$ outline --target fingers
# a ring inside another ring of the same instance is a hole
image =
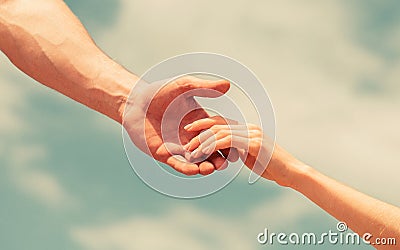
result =
[[[189,176],[199,174],[204,175],[208,175],[212,173],[216,170],[222,170],[226,168],[228,164],[227,160],[218,152],[213,152],[208,159],[202,162],[198,165],[194,163],[189,162],[184,156],[180,155],[173,155],[168,158],[166,163],[172,167],[177,171],[181,173]]]
[[[197,164],[188,162],[183,156],[179,155],[174,155],[168,158],[167,163],[177,171],[181,173],[189,176],[199,174],[204,175],[208,175],[214,172],[216,169],[221,170],[227,168],[227,161],[217,152],[212,154],[208,159],[200,163],[199,166]]]
[[[234,125],[238,124],[238,122],[230,119],[219,116],[213,116],[215,117],[211,117],[197,120],[190,124],[188,124],[183,128],[186,130],[190,132],[198,131],[210,128],[215,125],[225,125],[227,124]]]
[[[229,125],[231,126],[225,125],[215,125],[204,131],[197,136],[193,138],[192,138],[190,142],[183,146],[184,149],[190,151],[196,148],[205,141],[209,138],[213,136],[217,133],[220,132],[221,136],[224,133],[230,133],[230,131],[237,131],[241,130],[243,131],[247,131],[248,127],[245,125]]]
[[[185,130],[194,132],[206,129],[195,137],[187,144],[183,148],[178,145],[168,145],[169,151],[173,154],[178,154],[168,159],[168,164],[172,166],[175,170],[186,175],[193,175],[198,174],[207,175],[212,173],[216,169],[220,170],[227,167],[227,161],[218,150],[222,150],[224,155],[229,156],[229,161],[236,161],[239,157],[238,149],[244,150],[248,153],[253,154],[249,151],[258,151],[254,154],[257,155],[259,150],[262,138],[262,130],[257,126],[252,124],[240,125],[236,121],[224,118],[220,116],[216,116],[198,120],[184,127]],[[189,162],[192,159],[199,159],[199,157],[206,157],[209,155],[208,159],[196,164]],[[187,151],[193,151],[192,153]]]
[[[248,138],[240,136],[234,135],[229,135],[218,140],[208,146],[203,148],[200,153],[198,150],[197,152],[193,150],[192,155],[196,154],[196,158],[197,157],[201,156],[201,154],[209,154],[214,151],[219,150],[226,148],[233,147],[243,149],[247,151],[248,149],[249,142],[250,140]]]
[[[191,151],[196,148],[200,146],[201,143],[205,141],[209,138],[215,135],[213,134],[215,133],[211,132],[213,131],[209,129],[200,133],[200,134],[193,138],[192,139],[189,143],[183,146],[184,149]]]
[[[207,80],[189,76],[176,80],[176,82],[181,88],[184,92],[191,91],[191,96],[208,97],[213,98],[218,97],[224,94],[229,90],[230,86],[229,81],[225,80]]]
[[[261,136],[261,131],[256,129],[254,130],[245,125],[215,125],[202,132],[197,136],[193,138],[190,142],[186,144],[183,148],[190,151],[194,150],[196,148],[201,147],[203,148],[209,145],[213,140],[217,140],[230,134],[234,134],[245,137],[250,137],[250,136],[254,137]],[[215,134],[216,138],[213,138]]]
[[[210,162],[208,161],[205,161],[201,162],[199,166],[199,170],[200,174],[205,175],[207,175],[213,173],[215,169],[214,165]]]
[[[168,158],[166,163],[172,167],[177,171],[183,174],[188,175],[195,175],[199,173],[200,173],[199,165],[198,167],[196,164],[188,162],[183,156],[179,155],[173,155]]]
[[[188,175],[194,175],[198,174],[207,175],[213,173],[215,170],[214,164],[206,160],[202,162],[198,165],[194,163],[189,162],[188,160],[190,157],[190,152],[185,151],[181,146],[173,143],[165,143],[165,147],[171,155],[167,160],[167,164],[174,168],[177,171],[183,174]],[[215,163],[221,165],[220,160],[216,160]]]
[[[239,158],[239,154],[237,149],[235,148],[229,147],[231,148],[225,149],[220,150],[221,154],[230,162],[236,162]]]
[[[208,161],[212,163],[215,169],[220,170],[221,170],[225,169],[228,165],[228,163],[226,159],[218,152],[214,152],[213,155],[212,153],[208,159]]]
[[[192,156],[196,158],[203,154],[207,155],[216,150],[222,149],[226,149],[232,147],[247,148],[248,142],[249,141],[248,136],[248,130],[237,130],[219,129],[215,135],[213,133],[210,129],[202,132],[203,136],[198,135],[200,139],[197,140],[202,143],[192,152]]]
[[[171,142],[167,142],[163,144],[165,148],[169,153],[169,154],[174,155],[184,155],[185,153],[185,149],[179,144],[178,144]]]

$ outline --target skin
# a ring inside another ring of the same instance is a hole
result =
[[[276,144],[270,163],[261,162],[269,165],[263,173],[262,177],[273,181],[282,186],[291,188],[301,193],[324,210],[339,220],[344,222],[355,232],[362,236],[366,233],[371,233],[372,237],[368,240],[375,243],[376,238],[395,238],[397,243],[400,241],[400,208],[388,204],[366,195],[328,177],[320,173],[311,167],[301,162]],[[263,142],[267,139],[260,128],[252,124],[242,125],[232,125],[220,116],[198,120],[186,126],[186,130],[191,132],[205,130],[193,139],[184,148],[198,155],[200,151],[204,154],[208,154],[216,150],[231,147],[237,147],[241,158],[248,168],[252,169],[254,165],[263,161],[262,154],[269,154],[263,146]],[[378,249],[399,249],[396,245],[372,245]]]
[[[181,95],[193,89],[214,89],[223,94],[229,89],[229,81],[208,81],[186,77],[171,82],[167,85],[154,91],[151,84],[141,89],[130,98],[129,93],[139,78],[111,59],[98,48],[80,22],[61,0],[0,0],[0,49],[14,65],[37,81],[99,112],[124,125],[134,142],[145,152],[185,174],[210,174],[216,169],[224,168],[226,160],[213,148],[213,152],[208,159],[195,164],[182,157],[185,152],[174,143],[171,147],[161,136],[161,118],[173,98]],[[361,234],[368,231],[377,237],[399,237],[399,223],[392,223],[400,221],[399,209],[358,192],[321,174],[299,161],[277,145],[267,170],[262,173],[262,177],[275,181],[280,185],[290,187],[302,193],[325,210],[340,220],[345,221],[352,229]],[[184,117],[179,125],[179,137],[182,144],[200,132],[199,127],[181,129],[187,124],[209,116],[196,102],[191,94],[178,99],[181,112],[192,110]],[[243,133],[237,136],[247,140],[236,140],[234,136],[217,145],[220,150],[228,149],[227,141],[240,147],[246,141],[251,147],[246,146],[249,150],[245,151],[241,150],[240,154],[247,166],[251,167],[257,164],[258,155],[254,152],[259,152],[262,146],[258,146],[263,140],[259,129],[253,127],[245,132],[252,136],[245,137]],[[206,120],[210,130],[217,122]],[[208,96],[206,92],[197,91],[195,95]],[[187,149],[192,150],[197,147],[190,144]],[[166,119],[166,126],[170,122]],[[125,107],[127,111],[124,118]]]
[[[188,142],[192,138],[198,134],[198,132],[190,132],[183,129],[184,125],[199,119],[209,117],[194,98],[192,91],[198,96],[207,97],[217,97],[225,93],[229,88],[229,82],[224,80],[218,81],[209,81],[188,76],[180,78],[165,86],[156,83],[143,86],[140,84],[138,91],[141,95],[133,95],[128,102],[123,124],[136,146],[156,159],[173,167],[176,171],[190,175],[194,175],[199,173],[203,175],[211,174],[216,169],[222,169],[226,167],[227,163],[218,152],[214,152],[205,160],[194,163],[185,158],[185,151],[182,146]],[[229,149],[222,151],[229,155]],[[233,157],[236,161],[239,157]],[[237,154],[235,149],[233,154]],[[166,129],[162,130],[163,125]],[[205,87],[206,85],[207,89],[201,89]],[[143,98],[144,95],[149,98]]]
[[[192,89],[200,88],[204,90],[213,89],[223,94],[229,89],[229,81],[209,81],[188,77],[184,77],[171,82],[158,91],[154,92],[151,84],[144,85],[134,93],[127,103],[130,92],[139,78],[127,70],[110,58],[98,48],[84,27],[63,1],[59,0],[0,0],[0,49],[16,67],[40,83],[97,111],[124,125],[133,140],[145,152],[160,161],[166,163],[183,174],[191,175],[200,173],[206,175],[226,165],[226,160],[221,154],[217,152],[205,160],[195,164],[174,153],[183,151],[175,145],[173,151],[166,150],[165,142],[161,137],[160,131],[161,123],[160,118],[170,103],[171,98]],[[198,108],[182,119],[182,126],[197,119],[208,117],[207,113],[197,104],[192,95],[187,95],[186,98],[180,98],[180,111],[193,107]],[[185,143],[197,133],[180,130],[179,135]],[[151,105],[148,110],[140,108],[140,104],[150,101]],[[143,121],[147,123],[145,127],[135,125]],[[149,150],[145,150],[143,144],[149,145]],[[205,95],[199,90],[195,95]],[[174,121],[166,119],[166,125]],[[124,115],[125,107],[128,112]]]

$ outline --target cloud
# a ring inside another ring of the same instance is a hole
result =
[[[62,187],[57,179],[53,176],[43,171],[35,170],[37,171],[29,171],[22,174],[16,176],[16,181],[20,188],[25,192],[31,196],[37,199],[43,203],[51,207],[71,207],[71,205],[75,203]]]
[[[358,13],[341,1],[300,1],[294,0],[245,2],[205,1],[192,2],[180,0],[170,1],[133,1],[125,0],[121,2],[120,14],[114,25],[100,32],[96,40],[113,58],[140,74],[149,67],[167,57],[191,51],[209,51],[225,54],[241,61],[251,68],[265,84],[275,106],[277,120],[278,142],[305,161],[325,173],[384,200],[398,204],[398,180],[400,159],[398,155],[400,118],[398,117],[400,64],[397,57],[388,61],[386,57],[367,48],[356,37]],[[276,227],[293,223],[316,210],[301,195],[286,192],[278,198],[258,205],[239,204],[244,210],[241,218],[219,216],[194,207],[174,205],[175,209],[153,216],[133,216],[119,221],[96,225],[79,225],[71,229],[71,237],[85,248],[94,249],[150,249],[169,248],[176,249],[178,245],[190,245],[192,249],[209,249],[212,245],[219,249],[247,249],[254,245],[256,230],[267,221]],[[52,207],[71,202],[72,198],[56,177],[39,168],[46,158],[47,149],[40,145],[18,146],[12,149],[12,176],[16,185],[31,196]],[[26,129],[25,120],[12,108],[24,104],[23,88],[18,87],[7,74],[15,69],[0,55],[0,135],[3,139],[6,134],[16,134]],[[389,44],[391,48],[399,50],[400,33],[393,32],[382,38],[382,42]],[[0,140],[0,152],[7,153],[10,147]]]
[[[251,4],[244,1],[230,2],[228,8],[226,2],[204,1],[200,2],[170,1],[164,5],[150,1],[135,2],[124,0],[119,19],[113,28],[99,38],[101,46],[120,62],[135,70],[139,74],[155,63],[170,56],[190,51],[206,51],[222,53],[240,60],[252,69],[264,83],[272,98],[276,112],[277,120],[278,142],[305,161],[325,173],[365,192],[398,205],[397,189],[400,159],[397,152],[400,144],[398,108],[400,95],[398,84],[400,63],[398,59],[388,61],[386,57],[364,46],[356,35],[359,14],[343,2],[335,1],[261,1]],[[232,247],[251,248],[253,235],[246,237],[241,236],[267,220],[272,224],[283,226],[281,218],[287,218],[284,223],[294,223],[304,217],[315,212],[317,208],[297,194],[283,194],[277,199],[244,211],[242,220],[235,218],[233,222],[226,218],[212,215],[191,207],[180,208],[155,217],[134,217],[107,225],[79,227],[72,229],[72,237],[84,247],[91,249],[132,249],[175,248],[189,243],[195,249],[209,248],[206,241],[201,241],[197,229],[203,233],[210,228],[217,228],[219,232],[230,232],[234,228],[233,236],[222,235],[224,242],[214,243],[222,249]],[[399,50],[399,34],[392,33],[383,40]],[[234,246],[223,245],[227,238],[235,240]],[[203,228],[205,222],[211,225]]]
[[[190,246],[190,249],[214,249],[216,245],[221,249],[247,249],[253,243],[240,240],[241,229],[230,223],[228,219],[213,216],[195,208],[191,207],[178,207],[161,216],[135,217],[111,224],[97,227],[78,228],[72,229],[72,235],[73,239],[81,244],[84,248],[91,249],[149,249],[179,249],[179,246]],[[228,241],[227,238],[233,239]]]
[[[299,219],[303,218],[305,216],[314,214],[317,212],[316,207],[309,202],[300,194],[294,191],[289,190],[285,190],[282,194],[277,197],[273,199],[269,199],[250,210],[249,215],[248,221],[259,221],[264,218],[268,218],[268,226],[276,229],[280,227],[286,227],[288,224],[295,225],[297,224]],[[282,224],[283,219],[286,223]]]
[[[20,190],[49,207],[52,208],[58,208],[65,207],[70,208],[76,206],[77,202],[64,188],[55,176],[40,168],[40,166],[46,162],[47,156],[47,151],[43,146],[24,144],[25,145],[13,146],[10,150],[10,154],[8,155],[9,165],[8,163],[10,175],[16,185]]]
[[[23,131],[26,127],[24,125],[23,118],[15,111],[22,106],[24,102],[24,91],[18,83],[11,80],[13,75],[11,72],[13,71],[11,64],[5,56],[2,53],[0,56],[0,122],[0,136],[3,137],[7,135],[12,134]]]
[[[98,39],[106,51],[123,63],[135,69],[139,74],[155,63],[169,56],[190,51],[207,51],[223,53],[240,60],[252,69],[264,83],[272,99],[276,112],[278,141],[307,162],[314,164],[318,169],[365,191],[371,191],[377,195],[394,200],[396,195],[388,191],[395,187],[399,159],[394,152],[399,138],[397,129],[400,125],[398,114],[400,90],[398,82],[400,62],[397,58],[388,60],[386,56],[366,47],[357,35],[361,29],[360,22],[366,17],[353,6],[341,1],[326,1],[322,2],[289,0],[279,1],[261,1],[251,4],[244,1],[230,2],[227,8],[225,2],[190,2],[178,0],[170,1],[163,6],[153,1],[134,2],[125,0],[118,19],[114,27]],[[391,42],[399,40],[399,32],[390,32],[382,39],[382,43],[391,43],[393,48],[400,50],[399,43]],[[387,185],[376,185],[372,191],[370,183],[375,181],[375,170],[378,166],[381,171],[379,180]],[[212,5],[212,10],[204,7]]]
[[[0,55],[0,60],[0,150],[0,154],[6,166],[3,170],[6,170],[16,187],[31,197],[50,207],[70,207],[77,204],[75,199],[68,193],[55,176],[46,171],[41,168],[48,156],[48,151],[43,145],[27,143],[24,137],[35,129],[30,127],[28,122],[23,115],[21,111],[27,111],[30,107],[27,99],[29,94],[24,86],[25,84],[24,80],[29,78],[17,71],[4,55]]]
[[[129,249],[186,249],[189,245],[191,249],[256,249],[256,235],[266,226],[277,231],[282,225],[280,220],[284,220],[294,224],[303,216],[315,213],[308,203],[304,203],[299,195],[292,192],[284,192],[282,196],[261,204],[248,211],[244,211],[237,217],[230,217],[209,212],[187,205],[177,206],[159,215],[145,216],[135,216],[107,224],[92,226],[78,226],[71,229],[71,237],[85,249],[101,250],[108,249],[118,249],[122,250]],[[268,224],[262,224],[268,219]],[[296,210],[290,209],[296,206]]]

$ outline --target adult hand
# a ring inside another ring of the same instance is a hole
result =
[[[183,145],[189,141],[200,132],[190,132],[183,129],[184,126],[192,122],[200,119],[209,117],[206,111],[199,105],[193,96],[209,97],[214,98],[222,95],[228,91],[230,86],[229,82],[225,80],[205,80],[189,76],[185,76],[168,83],[137,84],[126,104],[124,114],[123,125],[135,145],[144,152],[148,154],[158,161],[168,164],[177,171],[187,175],[194,175],[199,173],[205,175],[212,173],[216,169],[223,169],[228,165],[223,155],[229,155],[229,149],[224,150],[211,154],[208,158],[196,163],[190,162],[189,153],[183,149]],[[232,150],[230,154],[230,160],[234,161],[238,159],[238,155],[236,150]]]

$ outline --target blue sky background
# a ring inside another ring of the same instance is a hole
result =
[[[234,58],[251,68],[265,84],[275,108],[277,120],[277,141],[295,155],[317,169],[364,192],[391,203],[400,206],[398,178],[399,174],[400,122],[400,1],[294,1],[192,1],[68,0],[67,3],[84,24],[99,46],[114,59],[138,75],[165,58],[191,51],[206,51],[224,54]],[[275,232],[323,232],[336,228],[336,221],[300,195],[267,181],[260,181],[251,186],[246,183],[247,170],[220,192],[201,199],[182,200],[166,197],[152,190],[140,181],[131,168],[124,153],[120,125],[34,82],[11,65],[5,56],[0,56],[0,245],[2,249],[251,249],[278,249],[291,247],[257,245],[256,236],[266,227]],[[340,247],[326,245],[315,249],[336,249]],[[344,249],[371,249],[368,247],[349,247]]]

